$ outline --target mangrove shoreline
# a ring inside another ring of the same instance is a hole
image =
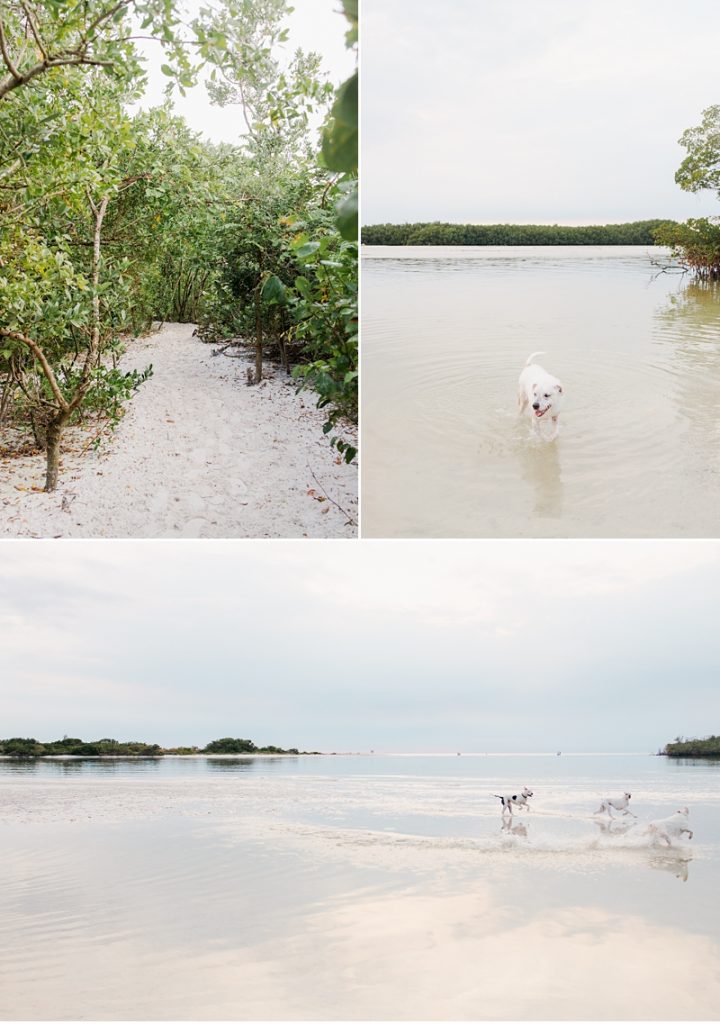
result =
[[[664,754],[669,757],[682,758],[690,757],[703,758],[720,758],[720,736],[712,735],[702,739],[685,739],[678,737],[673,741],[665,745]]]
[[[661,228],[667,229],[678,224],[665,218],[618,224],[590,225],[465,224],[434,222],[371,225],[362,227],[362,241],[364,245],[383,246],[420,245],[472,246],[565,245],[656,245],[656,232]]]
[[[320,751],[302,751],[294,747],[286,749],[275,745],[256,746],[252,740],[230,737],[214,740],[204,746],[185,746],[163,747],[158,744],[135,741],[120,741],[110,738],[105,738],[88,742],[78,738],[63,737],[59,740],[42,742],[30,737],[15,737],[8,739],[0,739],[0,756],[4,758],[25,759],[71,757],[99,757],[108,758],[228,755],[257,756],[275,755],[282,756],[319,755]]]

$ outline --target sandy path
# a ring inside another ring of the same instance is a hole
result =
[[[123,369],[142,368],[152,362],[155,375],[140,388],[113,437],[96,452],[64,454],[59,488],[52,495],[38,492],[44,481],[44,455],[7,459],[0,465],[0,535],[19,537],[355,537],[358,529],[329,500],[317,501],[324,493],[311,474],[355,522],[357,518],[357,468],[340,463],[321,431],[324,415],[315,409],[313,393],[296,395],[294,383],[279,369],[269,370],[274,376],[257,387],[246,387],[246,359],[212,355],[212,347],[193,337],[193,325],[168,324],[157,334],[131,342],[122,363]]]

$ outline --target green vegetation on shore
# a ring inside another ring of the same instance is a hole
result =
[[[88,742],[78,738],[63,737],[60,741],[40,742],[33,738],[14,737],[0,740],[0,755],[19,758],[33,758],[68,755],[83,757],[159,757],[165,755],[246,754],[289,754],[294,755],[320,752],[299,751],[296,747],[287,749],[272,745],[258,747],[251,740],[227,737],[212,741],[202,748],[197,746],[164,748],[159,745],[133,741],[121,742],[111,738],[105,738]]]
[[[365,226],[362,230],[362,242],[367,245],[466,245],[489,246],[541,245],[656,245],[655,233],[660,229],[676,226],[675,222],[657,219],[621,224],[573,226],[562,225],[480,224],[421,223],[394,225],[388,224]]]
[[[713,735],[702,739],[683,739],[678,737],[672,742],[666,744],[664,752],[668,757],[720,757],[720,736]]]
[[[675,181],[684,191],[695,193],[707,190],[714,190],[720,199],[720,105],[714,105],[703,111],[701,124],[685,131],[678,142],[688,151],[675,176]],[[701,279],[720,280],[720,217],[691,218],[685,224],[664,224],[658,232],[658,243],[672,247],[674,257]]]

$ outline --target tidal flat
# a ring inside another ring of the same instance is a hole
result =
[[[269,1020],[336,1019],[713,1019],[720,1000],[720,763],[638,755],[564,755],[363,756],[0,761],[0,1016],[4,1019],[264,1019]],[[668,849],[651,842],[645,823],[688,804],[695,838]],[[535,790],[530,811],[503,823],[495,793],[518,791],[525,784]],[[592,817],[600,796],[631,790],[635,819]]]

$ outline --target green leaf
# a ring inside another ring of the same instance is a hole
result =
[[[261,296],[264,301],[271,303],[283,304],[286,300],[286,294],[284,285],[276,275],[270,275],[267,279],[262,289]]]
[[[298,247],[295,251],[295,255],[301,258],[305,258],[317,252],[320,247],[320,242],[316,241],[309,241]]]
[[[322,144],[322,155],[326,165],[330,170],[353,172],[357,170],[358,162],[358,77],[357,72],[339,87],[331,113],[330,120],[323,133]]]
[[[342,199],[336,206],[336,221],[342,237],[348,241],[355,241],[358,237],[358,192],[356,187],[354,192]]]

